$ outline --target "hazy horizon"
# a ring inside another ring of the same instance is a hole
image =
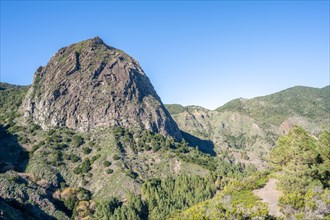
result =
[[[46,65],[49,59],[61,48],[92,37],[99,36],[108,44],[124,51],[134,58],[138,60],[163,102],[167,104],[198,105],[210,109],[214,109],[237,97],[250,98],[271,94],[297,85],[320,88],[329,85],[329,1],[299,2],[151,2],[41,2],[1,1],[1,76],[0,81],[19,85],[30,84],[37,67]]]

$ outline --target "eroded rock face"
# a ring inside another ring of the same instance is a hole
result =
[[[63,126],[82,131],[89,131],[100,127],[121,126],[128,128],[138,128],[147,129],[165,135],[169,135],[177,139],[181,139],[181,134],[175,122],[166,110],[148,78],[143,71],[138,62],[123,52],[105,44],[99,37],[77,43],[61,49],[53,56],[45,67],[41,67],[35,72],[33,83],[21,107],[25,118],[30,118],[44,129],[56,126]]]

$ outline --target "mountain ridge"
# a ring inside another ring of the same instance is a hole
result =
[[[235,160],[254,164],[259,168],[268,166],[264,162],[268,151],[272,148],[279,137],[289,131],[295,125],[301,126],[310,132],[317,134],[325,126],[330,125],[330,86],[319,88],[297,86],[272,94],[249,99],[238,98],[233,100],[214,110],[210,110],[197,106],[166,105],[172,116],[179,126],[181,130],[204,140],[212,141],[215,147],[214,150],[219,154],[224,150],[230,150]],[[249,158],[248,160],[243,158]]]
[[[305,89],[316,89],[325,90],[329,90],[330,93],[330,85],[327,85],[323,87],[314,87],[310,86],[296,85],[298,86],[293,86],[276,92],[264,95],[261,95],[250,98],[246,98],[242,97],[234,98],[227,102],[214,109],[208,108],[201,105],[192,104],[190,105],[184,105],[177,103],[164,103],[167,107],[168,105],[171,110],[172,106],[176,106],[182,110],[187,107],[192,108],[196,107],[197,108],[202,108],[209,111],[216,111],[225,105],[235,100],[239,100],[241,99],[245,100],[249,100],[257,98],[268,97],[266,96],[272,95],[283,92],[289,90],[302,88]],[[174,111],[178,111],[173,109],[172,109]]]

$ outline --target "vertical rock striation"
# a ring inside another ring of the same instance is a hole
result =
[[[166,136],[171,136],[177,139],[181,139],[181,134],[177,125],[164,106],[148,78],[143,71],[138,62],[124,52],[107,45],[98,37],[77,43],[61,49],[53,56],[45,67],[39,67],[34,76],[33,84],[27,94],[21,108],[25,118],[31,119],[45,129],[57,126],[63,126],[82,131],[89,131],[100,127],[119,126],[127,128],[134,128],[147,129]]]

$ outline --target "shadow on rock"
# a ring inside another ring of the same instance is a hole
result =
[[[212,156],[216,156],[216,152],[214,150],[214,145],[212,141],[208,140],[204,140],[190,134],[181,130],[183,137],[191,146],[196,147],[198,146],[198,148],[201,152],[209,154]]]
[[[23,172],[25,169],[28,163],[29,159],[29,153],[19,144],[17,135],[10,134],[7,130],[7,128],[2,125],[0,125],[0,173],[4,172],[8,170],[14,170],[19,172]]]
[[[5,219],[30,220],[34,219],[47,220],[54,220],[57,219],[49,215],[42,210],[38,206],[30,204],[23,205],[15,200],[5,200],[1,198],[0,199],[0,208],[2,211],[0,214],[0,219]]]

